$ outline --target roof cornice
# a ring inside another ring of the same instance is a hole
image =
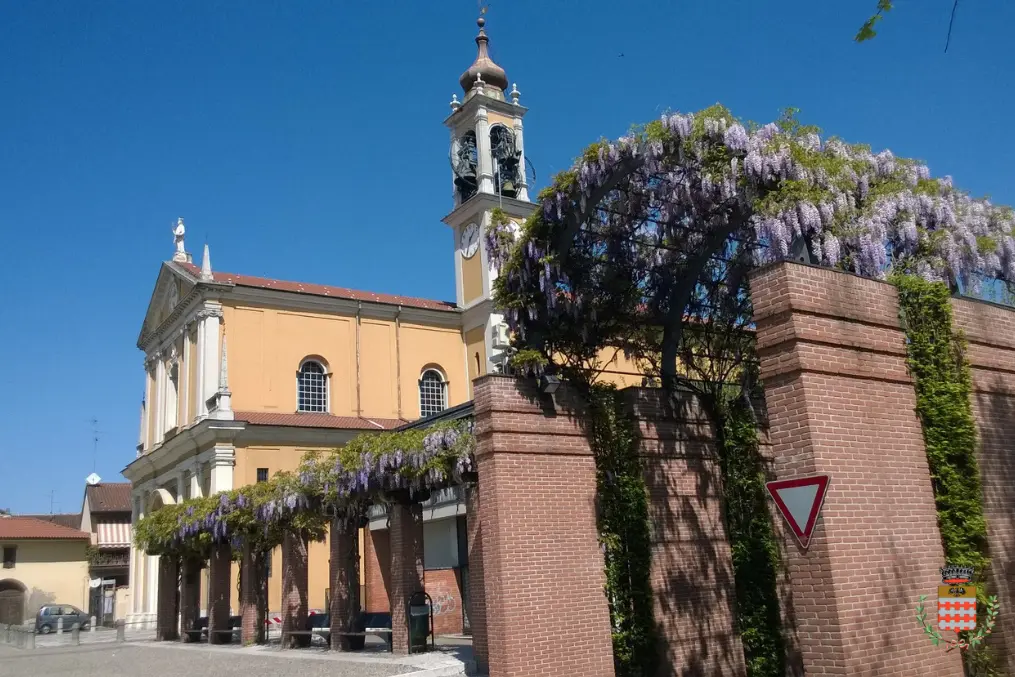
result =
[[[217,289],[208,291],[207,296],[220,301],[229,301],[257,306],[339,314],[354,317],[359,313],[361,317],[392,320],[398,317],[404,322],[455,328],[461,328],[461,313],[458,309],[438,310],[363,300],[355,300],[274,289],[268,289],[238,285],[216,285]]]

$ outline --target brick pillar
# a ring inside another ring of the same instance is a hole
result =
[[[282,631],[286,647],[304,647],[310,644],[310,635],[288,635],[290,631],[302,632],[308,630],[308,544],[305,536],[288,532],[284,536],[282,549]]]
[[[156,640],[172,641],[179,639],[178,626],[178,589],[179,557],[164,554],[159,559],[156,617]]]
[[[566,411],[581,404],[572,400],[557,410],[549,396],[540,395],[532,381],[489,374],[474,381],[480,506],[481,549],[490,677],[531,677],[567,674],[588,677],[614,677],[610,618],[604,590],[604,561],[598,542],[595,513],[596,475],[594,460],[578,419]],[[555,395],[557,402],[571,399],[563,387]]]
[[[808,551],[802,551],[785,530],[795,629],[806,674],[867,677],[926,674],[962,675],[959,652],[948,653],[925,638],[913,611],[920,595],[928,595],[927,616],[934,619],[936,591],[944,558],[920,423],[915,414],[915,393],[906,367],[904,335],[899,326],[897,295],[892,285],[843,273],[786,262],[756,270],[751,281],[759,354],[768,410],[776,479],[787,479],[814,474],[830,474],[830,486]]]
[[[358,520],[336,518],[331,522],[330,539],[330,565],[329,578],[331,595],[329,612],[330,616],[330,638],[331,648],[335,650],[347,650],[363,647],[358,638],[343,637],[338,633],[359,631],[360,602]]]
[[[209,578],[208,641],[212,644],[227,643],[231,642],[231,635],[223,632],[229,630],[230,613],[231,563],[231,547],[227,544],[212,545],[209,567]]]
[[[1002,656],[1002,663],[1007,665],[1008,673],[1015,675],[1015,515],[1011,508],[1015,503],[1015,454],[1011,453],[1011,440],[1015,438],[1015,353],[1015,310],[969,299],[952,298],[954,326],[963,332],[968,342],[966,355],[972,372],[972,400],[979,438],[978,456],[991,561],[988,592],[996,593],[1000,607],[998,622],[989,641]]]
[[[407,653],[409,645],[407,621],[407,607],[409,595],[424,590],[422,508],[419,503],[396,503],[391,506],[390,521],[390,559],[391,563],[390,586],[390,603],[392,623],[392,652],[397,653]]]
[[[261,577],[256,554],[249,544],[244,544],[240,570],[240,591],[241,639],[243,644],[247,645],[263,641],[263,620],[258,613],[258,590],[261,584]]]
[[[467,612],[472,636],[474,658],[480,673],[487,672],[489,663],[488,656],[487,624],[483,567],[482,538],[480,516],[480,498],[477,486],[466,487],[466,521],[468,548],[468,585],[469,595]]]
[[[200,616],[200,575],[203,561],[193,557],[188,557],[183,560],[181,581],[180,604],[181,631],[184,641],[195,641],[197,637],[192,637],[188,633],[194,626]]]

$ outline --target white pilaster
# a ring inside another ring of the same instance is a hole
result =
[[[202,397],[204,387],[205,336],[205,332],[206,324],[200,316],[197,323],[196,342],[196,358],[195,387],[194,391],[196,400],[194,410],[195,414],[194,419],[198,420],[203,419],[207,412],[206,404]]]
[[[488,111],[485,106],[478,106],[475,115],[475,122],[478,163],[478,192],[490,194],[495,193],[492,159],[489,131]]]
[[[203,497],[201,482],[201,465],[199,462],[195,462],[191,470],[190,479],[190,497],[193,498]]]
[[[513,119],[513,126],[515,137],[516,148],[519,154],[519,186],[517,196],[518,200],[529,201],[527,182],[523,135],[523,124],[520,116]]]
[[[156,366],[155,395],[151,406],[155,407],[156,417],[155,434],[153,438],[153,443],[158,444],[162,442],[164,438],[165,428],[165,403],[166,381],[166,366],[163,357],[160,353],[156,353]]]
[[[155,614],[157,610],[158,575],[159,561],[159,556],[155,555],[148,555],[146,565],[147,566],[146,575],[145,614]]]
[[[203,316],[201,321],[204,326],[204,344],[202,348],[203,359],[202,370],[203,374],[200,395],[202,413],[207,413],[207,401],[215,394],[217,387],[219,366],[218,359],[220,320],[222,316],[221,307],[208,307],[198,315]]]
[[[130,550],[129,567],[129,584],[131,599],[130,610],[133,615],[140,611],[140,587],[138,584],[141,574],[139,564],[139,560],[140,552],[133,543],[133,537]],[[136,494],[132,493],[132,532],[141,516],[140,505],[140,500]]]
[[[235,463],[235,452],[232,446],[216,446],[213,451],[213,455],[210,461],[210,493],[213,495],[222,491],[228,491],[233,489],[233,471]]]

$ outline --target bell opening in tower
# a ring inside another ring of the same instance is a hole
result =
[[[454,141],[450,160],[455,177],[454,182],[459,202],[463,203],[473,196],[478,190],[477,174],[478,158],[475,132],[470,130]]]
[[[520,182],[519,169],[520,152],[518,150],[513,131],[504,125],[496,124],[490,129],[490,146],[495,165],[495,184],[500,194],[507,197],[515,198],[518,194],[518,187]]]

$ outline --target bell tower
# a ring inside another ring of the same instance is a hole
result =
[[[485,244],[493,210],[500,208],[518,229],[537,206],[529,200],[522,121],[527,109],[519,104],[520,93],[514,84],[509,93],[506,72],[489,55],[489,40],[485,31],[485,18],[478,18],[479,32],[475,39],[478,50],[474,63],[460,76],[463,100],[454,95],[450,104],[452,112],[444,121],[450,132],[450,154],[454,208],[442,221],[452,228],[458,305],[463,311],[463,336],[467,353],[469,380],[505,368],[507,337],[503,316],[493,308],[492,287],[496,274],[488,258]]]

